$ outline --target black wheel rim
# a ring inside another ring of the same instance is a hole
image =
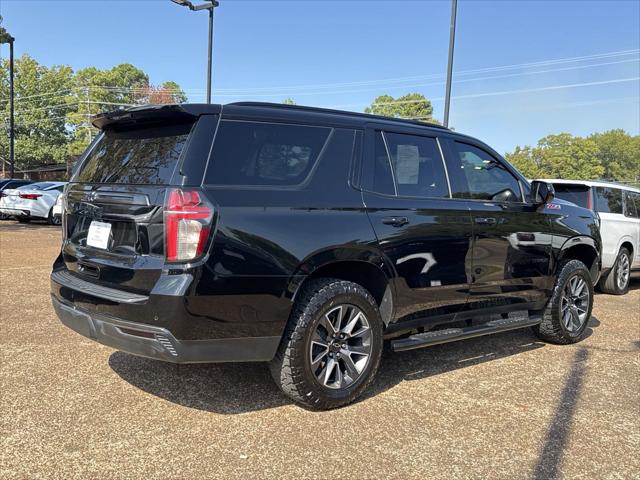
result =
[[[342,304],[332,308],[321,317],[312,334],[309,355],[310,367],[318,383],[324,387],[332,389],[340,389],[350,386],[362,376],[369,362],[372,348],[371,341],[371,329],[367,317],[359,307],[349,304]]]

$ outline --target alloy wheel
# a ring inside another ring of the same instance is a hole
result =
[[[629,281],[630,273],[630,264],[628,255],[624,253],[618,258],[617,273],[617,279],[616,277],[617,285],[619,290],[623,290],[626,288]]]
[[[323,315],[315,328],[311,341],[309,358],[311,370],[317,380],[322,386],[333,389],[338,389],[347,387],[359,379],[367,367],[372,350],[371,339],[371,329],[366,316],[359,307],[349,304],[343,304],[333,308]]]
[[[567,330],[571,333],[575,333],[579,331],[587,319],[587,313],[589,308],[590,296],[590,292],[585,280],[580,275],[573,275],[567,282],[564,287],[561,302],[561,310],[562,320]]]

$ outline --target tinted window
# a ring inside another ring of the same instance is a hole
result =
[[[640,194],[626,191],[625,194],[625,215],[629,217],[640,218]]]
[[[222,121],[217,133],[211,161],[204,181],[209,184],[238,185],[279,185],[288,186],[301,184],[310,173],[330,133],[330,128],[293,125],[232,121]]]
[[[614,213],[621,214],[623,213],[622,198],[622,190],[616,188],[606,187],[596,187],[595,190],[596,205],[597,211],[604,213]]]
[[[106,132],[84,160],[79,170],[74,176],[72,181],[79,182],[102,183],[147,184],[166,184],[170,181],[182,150],[186,144],[191,125],[182,124],[163,127],[150,128],[119,132]]]
[[[589,208],[589,203],[590,189],[588,186],[580,185],[558,184],[554,184],[555,194],[556,197],[570,202],[585,208]]]
[[[394,177],[397,188],[397,194],[403,196],[430,197],[449,197],[446,175],[438,147],[435,139],[411,135],[391,133],[384,133],[392,165]]]
[[[506,201],[521,201],[521,197],[519,181],[509,172],[503,164],[486,152],[474,146],[454,141],[453,145],[456,156],[452,160],[449,170],[450,176],[454,179],[452,196],[456,198],[467,198],[483,200]]]
[[[389,156],[388,156],[386,147],[381,132],[376,132],[375,136],[374,161],[374,181],[373,190],[376,192],[391,195],[395,195],[396,194]]]

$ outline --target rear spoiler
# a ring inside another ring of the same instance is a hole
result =
[[[168,121],[181,123],[194,122],[200,115],[209,114],[219,114],[222,108],[221,105],[199,104],[169,104],[165,105],[147,105],[98,114],[92,121],[92,125],[97,128],[103,130],[119,129],[121,127],[132,127],[164,122]]]

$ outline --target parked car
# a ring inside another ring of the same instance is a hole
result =
[[[51,224],[60,224],[60,219],[55,217],[52,210],[58,196],[63,190],[66,182],[37,182],[14,189],[8,189],[4,191],[4,195],[0,201],[0,212],[8,216],[15,217],[20,223],[27,223],[34,219],[45,219]]]
[[[30,180],[18,179],[0,179],[0,203],[2,198],[4,195],[4,190],[9,189],[14,189],[34,182]],[[8,216],[3,214],[0,211],[0,220],[3,220],[9,218]]]
[[[376,116],[304,107],[254,103],[229,104],[141,107],[98,116],[92,123],[103,132],[85,154],[66,191],[62,250],[51,271],[52,304],[63,324],[91,339],[133,354],[176,363],[247,361],[268,361],[275,383],[296,402],[315,409],[333,408],[353,401],[368,387],[378,368],[385,339],[396,352],[529,326],[545,341],[563,344],[574,343],[584,338],[593,303],[593,284],[599,273],[600,237],[594,212],[554,198],[553,185],[528,181],[491,148],[476,139],[437,126]]]
[[[547,181],[553,183],[556,192],[556,196],[598,213],[601,222],[602,250],[602,273],[599,286],[605,293],[620,295],[627,293],[632,271],[640,271],[640,189],[609,182],[552,179]]]

